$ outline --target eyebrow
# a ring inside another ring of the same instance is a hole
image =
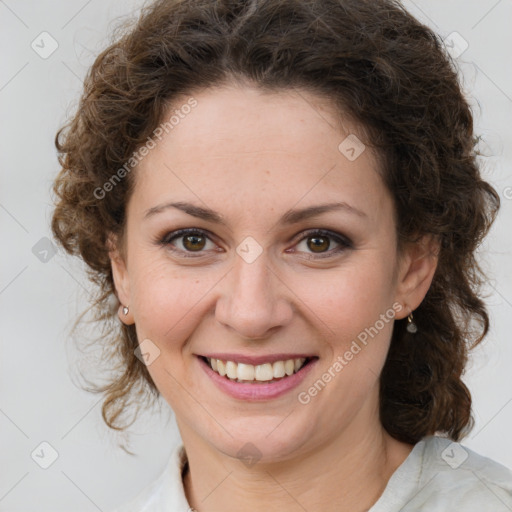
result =
[[[357,217],[366,218],[367,214],[345,202],[337,202],[307,207],[301,209],[289,210],[279,219],[278,223],[289,225],[295,224],[310,218],[319,216],[325,213],[333,211],[343,211],[359,216]],[[186,202],[172,202],[155,206],[147,210],[144,215],[144,219],[151,217],[164,211],[171,208],[175,208],[188,214],[195,217],[218,224],[227,225],[225,218],[213,210]]]

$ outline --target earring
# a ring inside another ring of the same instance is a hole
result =
[[[417,332],[417,326],[415,322],[413,320],[413,316],[412,311],[407,318],[408,322],[407,329],[408,332],[413,334]]]
[[[129,308],[125,306],[123,308],[123,314],[126,316],[128,313],[129,312]]]

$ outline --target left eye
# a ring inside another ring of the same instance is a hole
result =
[[[306,252],[310,251],[310,253],[317,254],[322,258],[324,254],[328,256],[351,247],[351,243],[346,239],[329,231],[317,230],[306,234],[296,246],[297,250],[301,252]],[[338,247],[332,248],[333,243]]]

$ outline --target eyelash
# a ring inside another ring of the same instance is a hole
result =
[[[337,233],[322,229],[315,229],[305,231],[302,236],[295,245],[309,238],[320,237],[326,237],[332,240],[340,246],[323,253],[306,253],[314,259],[321,259],[331,257],[353,247],[352,242],[347,238]],[[193,255],[195,251],[188,251],[175,248],[171,248],[173,240],[189,235],[194,235],[203,236],[209,240],[212,241],[207,231],[197,228],[185,228],[168,233],[158,241],[159,244],[168,248],[173,252],[180,252],[184,257],[197,258],[204,255],[204,251],[197,251],[197,256]]]

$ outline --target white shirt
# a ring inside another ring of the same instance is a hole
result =
[[[417,443],[407,458],[394,472],[381,496],[368,512],[512,512],[512,471],[497,463],[445,438],[429,436]],[[185,496],[182,479],[182,473],[187,460],[184,447],[181,443],[173,451],[165,469],[158,479],[141,491],[136,498],[114,512],[193,512]]]

